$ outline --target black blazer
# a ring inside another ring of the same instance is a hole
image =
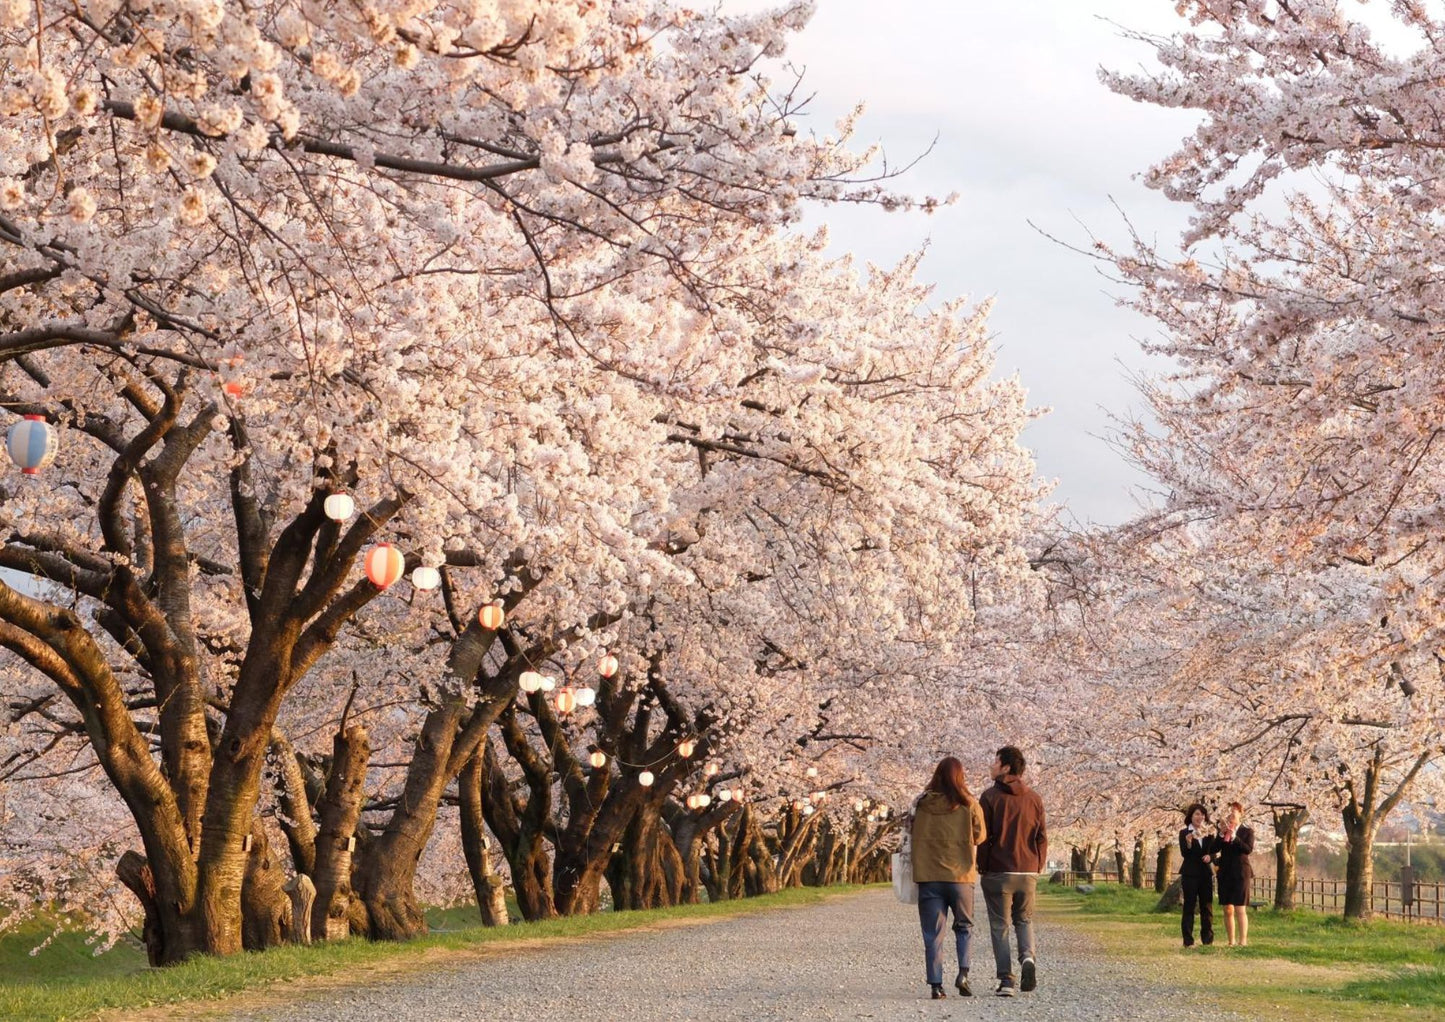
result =
[[[1254,850],[1255,838],[1253,830],[1241,824],[1236,830],[1233,839],[1229,841],[1219,839],[1217,864],[1221,878],[1229,877],[1249,879],[1253,876],[1249,857]]]
[[[1212,879],[1213,873],[1212,868],[1218,848],[1219,840],[1216,836],[1196,833],[1194,842],[1189,842],[1189,832],[1187,826],[1179,832],[1179,844],[1182,860],[1179,872],[1182,877],[1194,879]],[[1208,863],[1204,862],[1204,855],[1209,855],[1212,860]]]

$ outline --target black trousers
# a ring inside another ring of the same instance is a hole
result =
[[[1186,947],[1193,945],[1194,917],[1197,905],[1200,922],[1200,937],[1202,944],[1211,945],[1214,937],[1212,914],[1213,888],[1213,878],[1207,875],[1203,877],[1182,877],[1183,912],[1181,925],[1183,942]]]

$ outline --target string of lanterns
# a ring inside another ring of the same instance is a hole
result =
[[[6,453],[25,475],[37,475],[53,461],[58,451],[58,434],[42,415],[28,413],[9,427],[6,436]],[[399,581],[405,571],[405,555],[394,544],[382,542],[367,550],[363,564],[368,579],[382,591]],[[567,714],[594,705],[598,692],[589,686],[566,686],[560,690],[553,701],[558,713]],[[335,523],[345,522],[355,514],[355,499],[346,491],[335,491],[323,499],[323,513]],[[557,688],[555,679],[530,669],[519,676],[519,687],[523,693],[552,692]],[[490,601],[478,610],[478,624],[494,632],[505,625],[506,615],[500,601]],[[439,568],[423,564],[412,571],[411,580],[414,589],[425,592],[439,587],[442,579]],[[617,655],[605,652],[598,663],[598,674],[605,679],[614,677],[621,667]],[[684,802],[691,811],[708,807],[715,798],[705,791],[689,794]],[[804,801],[793,803],[805,815],[812,815],[826,793],[817,791]],[[686,737],[674,748],[678,756],[688,760],[696,750],[696,738]],[[743,801],[743,790],[723,787],[716,792],[717,802]],[[589,754],[590,767],[599,770],[607,766],[610,758],[599,748]],[[642,769],[637,775],[637,783],[644,788],[653,786],[657,777],[650,769]],[[878,805],[867,817],[870,821],[887,818],[888,808]],[[707,762],[702,769],[705,777],[715,777],[720,769],[716,762]],[[239,396],[243,388],[239,383],[229,382],[223,387],[230,396]],[[860,814],[871,806],[868,800],[857,800],[852,807]],[[808,778],[817,778],[818,768],[810,765],[805,772]]]

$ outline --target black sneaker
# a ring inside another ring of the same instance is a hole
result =
[[[998,997],[1013,997],[1016,993],[1016,989],[1012,977],[999,980],[999,984],[995,992]]]
[[[1035,962],[1031,957],[1023,960],[1021,964],[1021,981],[1020,988],[1022,992],[1033,992],[1037,987]]]
[[[955,986],[958,991],[959,995],[965,997],[972,996],[972,991],[968,980],[968,976],[966,972],[960,971],[955,980]]]

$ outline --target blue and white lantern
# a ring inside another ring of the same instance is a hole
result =
[[[55,431],[41,415],[25,415],[22,419],[11,426],[7,434],[6,446],[10,457],[26,475],[36,475],[54,459],[58,445],[58,438]]]

